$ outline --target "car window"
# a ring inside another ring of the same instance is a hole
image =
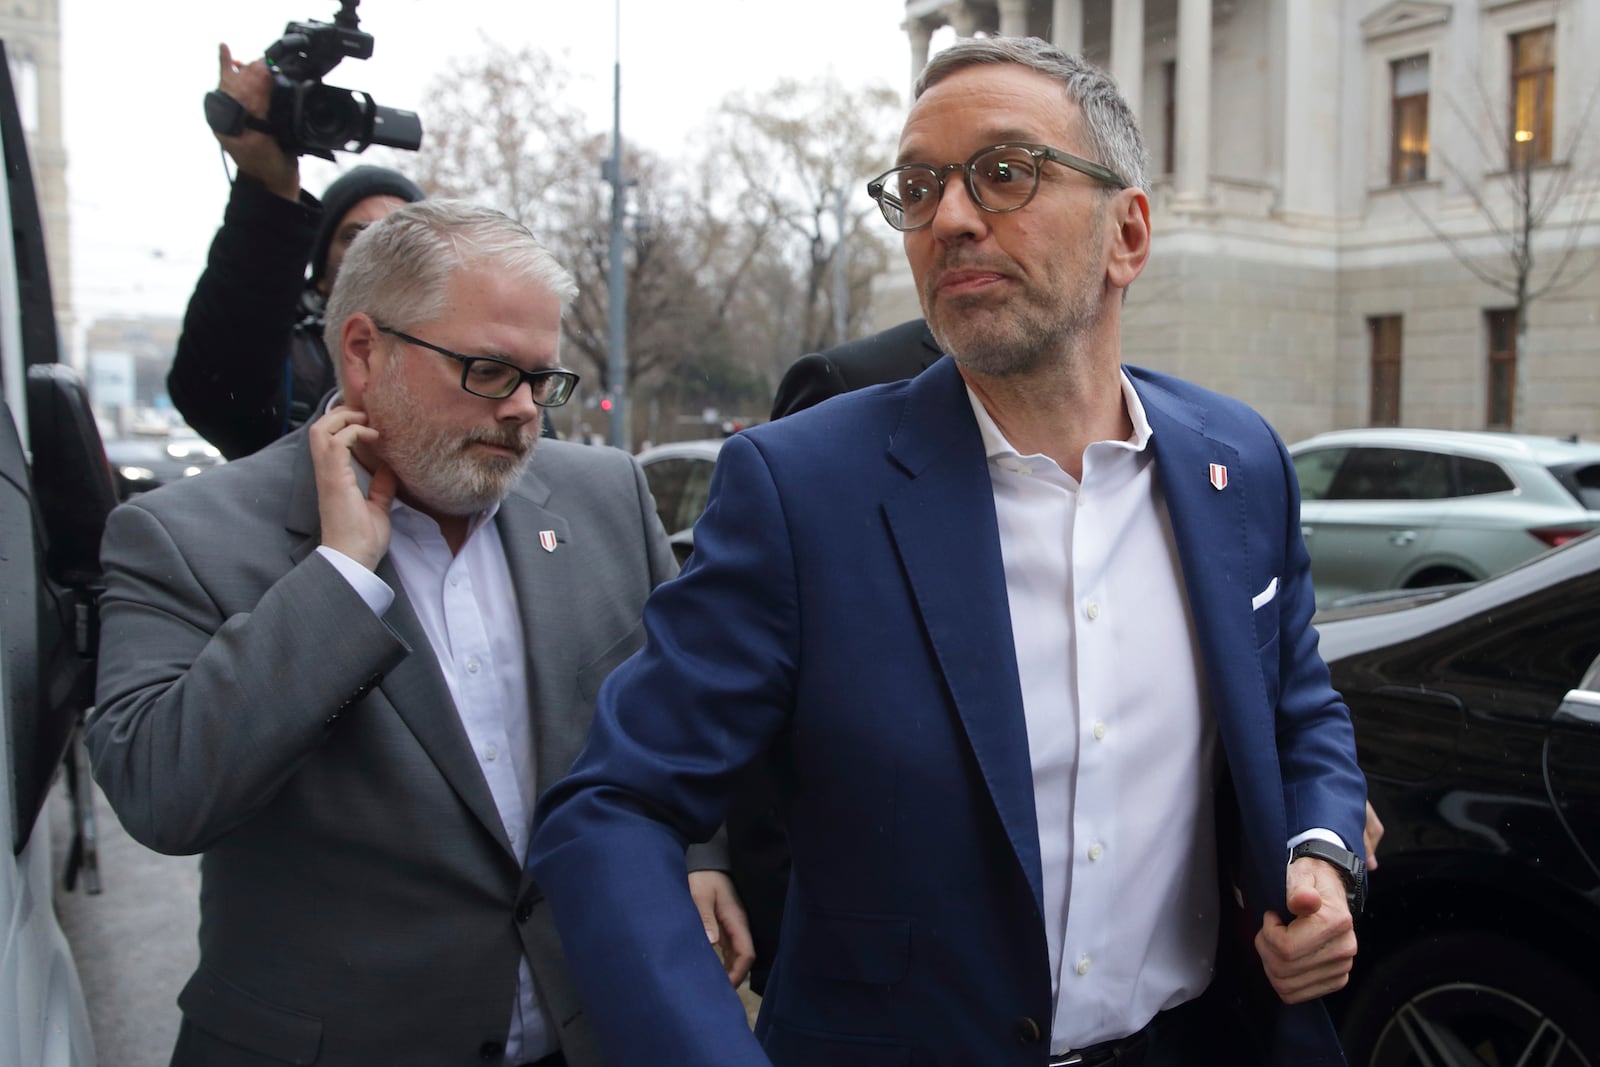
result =
[[[1351,450],[1329,489],[1326,499],[1359,500],[1403,500],[1440,499],[1450,496],[1449,458],[1438,453],[1398,448],[1357,448]]]
[[[1600,464],[1589,464],[1591,465],[1568,468],[1568,473],[1572,484],[1576,485],[1576,494],[1582,505],[1588,510],[1600,510]]]
[[[1457,695],[1468,694],[1468,704],[1493,709],[1497,715],[1545,719],[1555,712],[1562,695],[1591,676],[1600,653],[1600,612],[1591,598],[1600,588],[1600,582],[1592,572],[1581,579],[1498,608],[1491,617],[1480,618],[1460,639],[1458,651],[1443,669],[1458,680]]]
[[[670,535],[686,528],[679,520],[686,482],[690,474],[692,461],[686,458],[665,458],[645,465],[645,476],[656,505],[656,509],[663,526]]]
[[[1513,491],[1516,487],[1512,479],[1499,465],[1489,461],[1465,457],[1456,457],[1457,496],[1481,495]]]
[[[690,460],[691,468],[685,480],[683,494],[680,505],[679,518],[685,528],[692,527],[704,510],[708,499],[711,479],[715,464],[712,460],[702,459]]]
[[[1326,498],[1331,483],[1348,450],[1343,448],[1325,448],[1303,452],[1292,457],[1303,500],[1317,500]]]

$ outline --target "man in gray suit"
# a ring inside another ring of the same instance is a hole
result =
[[[174,1065],[599,1064],[540,892],[522,870],[534,799],[568,769],[586,735],[600,681],[641,643],[640,613],[646,596],[675,566],[637,463],[618,451],[538,440],[541,408],[565,402],[577,377],[557,364],[561,316],[576,285],[524,228],[498,213],[457,202],[415,203],[369,228],[350,249],[328,308],[327,336],[343,389],[320,419],[253,456],[137,499],[111,516],[102,553],[107,572],[97,712],[87,728],[95,775],[132,836],[163,853],[203,853],[199,969],[178,999],[184,1015]],[[747,929],[718,856],[691,849],[689,879],[707,931],[736,982],[751,961]]]

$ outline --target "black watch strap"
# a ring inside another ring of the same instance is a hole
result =
[[[1290,851],[1290,862],[1306,856],[1315,857],[1332,865],[1338,870],[1345,885],[1347,900],[1353,916],[1361,913],[1365,895],[1365,865],[1360,856],[1331,842],[1317,838],[1311,838],[1297,844]]]

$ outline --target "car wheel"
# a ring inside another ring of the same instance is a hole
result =
[[[1475,1067],[1479,1065],[1543,1064],[1549,1067],[1600,1067],[1600,1021],[1595,1010],[1600,993],[1560,962],[1511,938],[1484,932],[1464,932],[1419,938],[1388,954],[1356,984],[1339,1032],[1352,1067]]]
[[[1451,567],[1433,567],[1419,573],[1407,582],[1405,588],[1409,589],[1426,588],[1470,582],[1474,580],[1470,575]]]

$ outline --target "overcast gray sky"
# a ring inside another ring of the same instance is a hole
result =
[[[238,56],[254,57],[281,35],[288,20],[332,21],[338,0],[63,0],[62,48],[74,293],[80,324],[101,316],[128,314],[181,315],[225,203],[227,185],[217,146],[203,122],[202,97],[216,82],[216,45],[225,40]],[[909,47],[901,28],[904,0],[676,0],[620,0],[624,136],[669,155],[728,92],[831,71],[850,84],[883,84],[903,92],[909,80]],[[514,48],[529,43],[559,56],[580,77],[575,90],[597,129],[609,129],[617,0],[364,0],[358,10],[362,28],[376,38],[374,56],[368,61],[346,60],[326,78],[330,84],[370,92],[379,104],[417,110],[428,127],[425,86],[447,59],[480,51],[485,36]],[[335,171],[314,159],[302,169],[308,187],[318,192]]]

